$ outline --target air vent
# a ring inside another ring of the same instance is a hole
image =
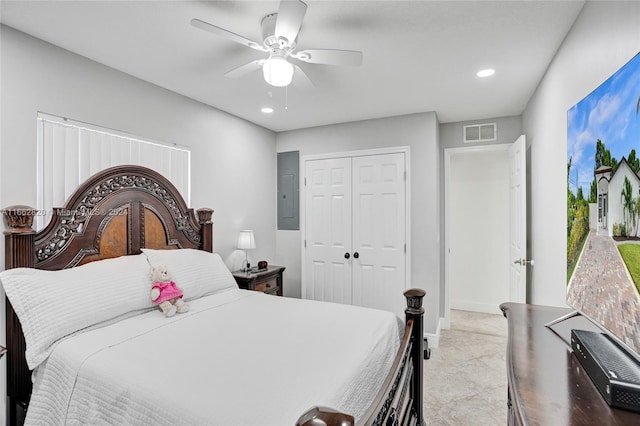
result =
[[[464,143],[472,143],[483,142],[496,141],[497,137],[497,127],[496,123],[487,123],[483,124],[477,124],[464,126],[463,130],[464,134]]]

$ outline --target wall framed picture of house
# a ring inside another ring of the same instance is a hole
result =
[[[631,350],[640,360],[640,221],[640,52],[567,112],[567,303],[602,327],[621,344]]]

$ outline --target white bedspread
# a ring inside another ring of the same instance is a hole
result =
[[[314,405],[329,406],[360,417],[373,399],[390,367],[399,344],[401,322],[394,314],[364,308],[271,296],[242,290],[230,290],[190,302],[191,311],[168,319],[156,310],[95,330],[71,337],[61,342],[38,371],[25,424],[60,424],[247,425],[293,425],[300,415]]]

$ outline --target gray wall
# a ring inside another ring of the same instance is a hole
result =
[[[532,269],[531,303],[564,306],[566,294],[566,173],[567,151],[567,111],[614,73],[640,51],[640,2],[589,2],[585,5],[568,35],[561,46],[523,114],[523,128],[530,146],[531,200],[531,250],[535,265]]]
[[[438,143],[438,124],[436,114],[432,112],[318,127],[279,133],[277,137],[277,152],[300,150],[300,156],[398,146],[409,146],[411,161],[410,165],[411,185],[411,239],[412,251],[411,266],[412,285],[426,290],[425,307],[425,333],[435,333],[439,316],[440,281],[439,214],[440,169]],[[301,291],[301,231],[277,231],[277,243],[278,259],[288,268],[285,272],[285,291],[287,295],[299,296]]]
[[[0,31],[2,70],[0,84],[1,93],[0,168],[0,207],[16,204],[36,205],[36,115],[39,111],[67,117],[119,130],[155,140],[191,146],[192,152],[192,206],[197,207],[210,207],[214,209],[214,247],[232,267],[244,257],[234,249],[239,229],[250,228],[255,230],[257,249],[250,252],[249,257],[275,259],[276,146],[274,133],[236,117],[158,87],[3,26]],[[5,342],[4,303],[0,303],[0,344]],[[0,244],[0,268],[4,268],[4,244]],[[5,358],[1,362],[0,377],[5,377]],[[5,381],[0,379],[0,395],[5,395]],[[0,398],[0,413],[4,413],[4,398]],[[0,300],[4,300],[4,293],[0,289]]]
[[[40,111],[91,123],[159,141],[189,146],[192,151],[192,206],[209,207],[215,209],[215,249],[228,258],[235,249],[238,229],[251,228],[256,231],[257,247],[249,256],[270,258],[275,252],[275,197],[276,167],[275,134],[259,126],[102,65],[9,28],[2,26],[2,171],[2,200],[4,204],[36,204],[36,113]],[[15,176],[20,176],[20,185],[15,185]]]
[[[522,133],[522,121],[520,116],[512,116],[510,117],[503,117],[469,121],[448,123],[444,123],[440,124],[440,143],[442,156],[446,148],[468,147],[486,145],[513,143]],[[484,123],[496,123],[497,127],[497,140],[491,142],[463,143],[463,126],[475,124],[482,124]]]

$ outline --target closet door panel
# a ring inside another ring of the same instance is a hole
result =
[[[403,291],[405,287],[405,274],[406,256],[405,252],[406,232],[405,155],[401,153],[355,157],[352,162],[353,172],[353,251],[358,253],[358,257],[353,259],[353,303],[358,305],[389,310],[401,316],[404,308]]]
[[[306,187],[305,229],[306,251],[305,262],[306,298],[317,300],[352,304],[352,288],[350,261],[351,255],[351,160],[347,158],[332,159],[307,161],[305,165]],[[345,258],[345,253],[349,253],[349,259]]]

